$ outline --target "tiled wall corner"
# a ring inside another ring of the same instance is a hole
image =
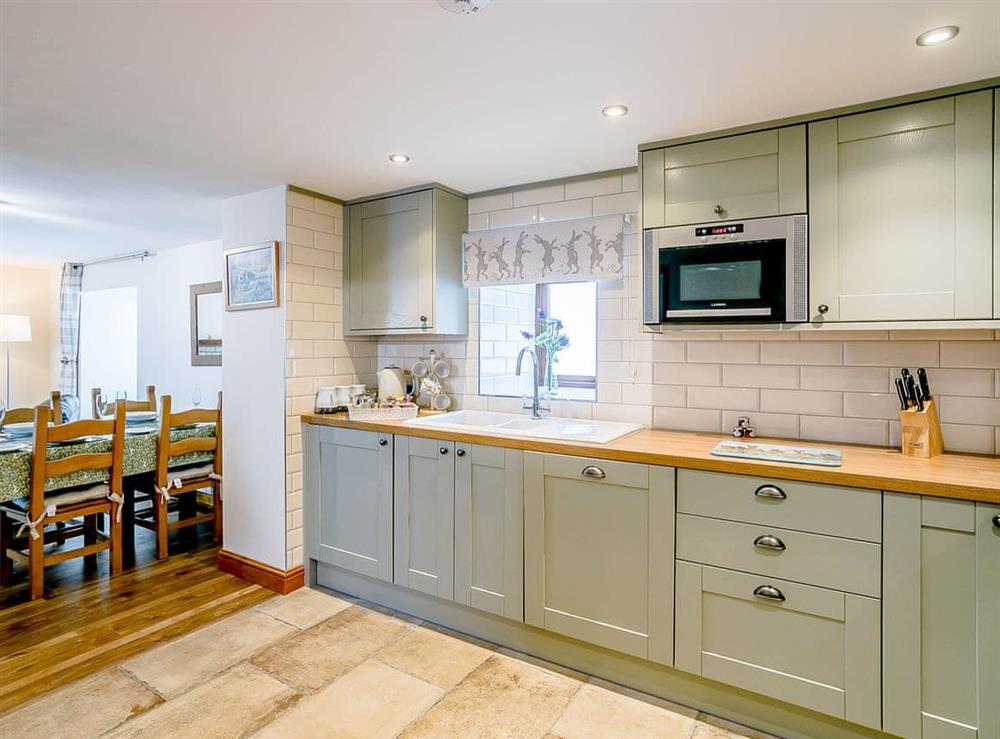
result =
[[[303,564],[302,536],[303,500],[301,414],[313,411],[315,391],[321,386],[373,382],[377,350],[376,341],[345,339],[343,327],[343,206],[337,202],[289,189],[287,196],[287,240],[283,286],[286,314],[286,567],[291,568]]]

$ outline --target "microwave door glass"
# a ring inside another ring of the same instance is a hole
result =
[[[745,300],[759,300],[761,296],[762,262],[758,260],[708,264],[690,264],[679,266],[679,298],[682,303]]]

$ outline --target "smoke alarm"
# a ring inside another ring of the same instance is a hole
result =
[[[468,15],[473,15],[484,9],[490,5],[493,0],[437,0],[437,3],[444,9],[454,13]]]

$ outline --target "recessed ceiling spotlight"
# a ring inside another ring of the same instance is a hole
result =
[[[394,153],[390,154],[388,158],[390,162],[397,164],[404,164],[410,162],[410,156],[406,154],[402,153]]]
[[[492,0],[437,0],[437,3],[444,9],[457,14],[473,15],[484,9],[491,4]]]
[[[616,118],[625,116],[628,112],[628,106],[617,104],[619,105],[611,105],[603,108],[602,113],[605,117]]]
[[[919,35],[916,39],[917,46],[931,46],[940,44],[948,41],[956,37],[959,32],[959,26],[950,25],[944,26],[929,30]]]

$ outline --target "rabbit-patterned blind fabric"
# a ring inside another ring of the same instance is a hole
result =
[[[494,285],[579,281],[620,277],[623,270],[625,246],[628,230],[624,216],[614,215],[467,233],[463,235],[463,284],[468,287]]]

